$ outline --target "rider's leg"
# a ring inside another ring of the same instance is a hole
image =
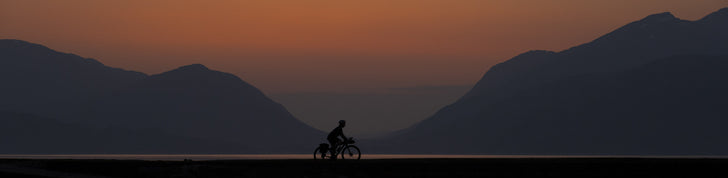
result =
[[[330,145],[329,151],[331,153],[329,154],[333,156],[336,150],[335,151],[338,141],[338,139],[335,140],[332,139],[328,140]]]

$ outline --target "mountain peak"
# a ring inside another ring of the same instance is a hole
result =
[[[159,83],[158,79],[159,80],[163,80],[177,82],[181,82],[181,84],[208,85],[215,83],[219,84],[223,84],[238,83],[243,81],[236,76],[231,74],[213,70],[208,69],[208,68],[201,64],[192,64],[190,65],[183,66],[176,69],[152,76],[148,79]]]
[[[716,21],[718,22],[728,20],[728,7],[727,7],[719,10],[710,14],[699,20],[700,21],[706,22],[707,21]]]
[[[222,73],[220,72],[208,69],[207,67],[201,64],[190,64],[192,65],[188,65],[180,67],[176,69],[161,73],[161,74],[154,75],[152,76],[157,78],[163,76],[165,76],[161,78],[170,78],[168,77],[177,78],[181,78],[189,80],[190,79],[199,79],[203,80],[204,76],[217,75],[217,73]]]
[[[209,69],[205,66],[201,64],[190,64],[192,65],[188,65],[180,67],[174,70],[175,71],[209,71]]]
[[[21,40],[13,39],[0,39],[0,48],[11,49],[50,49],[42,45],[36,44]]]
[[[3,44],[32,44],[26,41],[14,39],[0,39],[0,43]]]
[[[28,43],[29,45],[29,42],[23,41],[24,40],[10,39],[0,39],[0,43]]]
[[[664,13],[653,14],[648,16],[641,20],[639,21],[644,22],[653,22],[657,23],[666,22],[672,21],[679,20],[679,19],[675,17],[672,13],[668,12],[662,12]]]

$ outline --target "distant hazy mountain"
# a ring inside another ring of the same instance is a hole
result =
[[[55,51],[43,46],[18,40],[0,40],[0,105],[0,111],[29,114],[1,116],[7,128],[26,127],[15,129],[7,129],[4,139],[16,139],[27,138],[38,142],[31,145],[40,152],[54,147],[36,147],[46,141],[63,140],[66,150],[84,152],[103,152],[108,149],[117,152],[138,152],[166,150],[171,153],[185,152],[192,153],[288,153],[295,152],[308,153],[323,137],[324,133],[308,126],[291,116],[285,108],[271,100],[253,86],[230,74],[211,70],[198,64],[181,67],[175,70],[151,76],[141,73],[108,67],[95,60]],[[104,139],[115,140],[110,142],[116,150],[92,146],[96,144],[102,144]],[[0,148],[0,152],[8,153],[25,148],[20,144],[8,149]],[[14,137],[12,133],[27,130],[34,134]],[[110,128],[123,131],[112,135],[102,134]],[[147,145],[156,143],[161,145],[148,149]],[[142,144],[137,147],[125,144]],[[0,140],[4,145],[8,140]],[[49,152],[59,153],[58,149]]]
[[[380,149],[394,152],[517,154],[728,154],[728,143],[723,142],[728,136],[728,131],[724,131],[728,111],[725,102],[728,96],[728,35],[728,7],[697,21],[679,20],[669,13],[656,14],[626,25],[591,42],[561,52],[533,51],[522,54],[491,68],[468,94],[455,103],[444,108],[430,118],[383,141]]]

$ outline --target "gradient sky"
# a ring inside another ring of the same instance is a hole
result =
[[[364,1],[344,0],[222,0],[211,1],[193,0],[128,0],[124,1],[74,0],[0,0],[0,38],[19,39],[48,46],[53,49],[96,59],[110,66],[154,74],[192,63],[201,63],[213,69],[236,74],[283,104],[296,116],[315,127],[329,131],[338,119],[350,119],[360,124],[350,124],[354,133],[375,134],[406,127],[432,114],[439,108],[455,100],[477,81],[490,66],[532,49],[561,50],[590,41],[623,25],[651,14],[668,11],[683,19],[694,20],[728,5],[728,0],[371,0]]]

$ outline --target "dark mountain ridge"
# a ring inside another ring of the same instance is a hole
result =
[[[116,91],[108,97],[102,97],[91,106],[92,116],[87,118],[99,118],[100,126],[111,125],[132,128],[160,129],[166,132],[193,138],[200,138],[244,145],[251,144],[266,143],[260,151],[267,152],[299,152],[324,137],[323,133],[310,127],[296,119],[281,105],[266,97],[261,91],[237,77],[231,74],[210,70],[202,65],[196,64],[181,67],[174,70],[149,77],[121,90]],[[288,140],[285,142],[273,143],[276,140]]]
[[[108,138],[117,149],[108,149],[94,146],[102,137],[78,137],[74,140],[68,140],[70,144],[66,150],[94,153],[109,151],[119,153],[144,153],[150,151],[168,149],[169,153],[187,152],[194,153],[283,153],[306,152],[323,137],[323,133],[294,118],[284,107],[265,96],[261,91],[232,74],[211,70],[200,64],[184,66],[174,70],[150,76],[142,73],[109,67],[93,59],[85,58],[73,54],[61,53],[40,45],[18,40],[0,40],[0,79],[3,83],[0,93],[0,111],[23,114],[29,117],[10,114],[4,121],[8,126],[27,125],[29,130],[38,129],[63,135],[69,133],[83,132],[89,135],[100,135],[106,128],[125,131]],[[24,136],[17,138],[27,138],[38,143],[53,142],[55,137]],[[135,147],[121,146],[121,144],[142,144],[160,143],[159,149],[148,149],[144,146]],[[22,120],[7,119],[42,118],[29,124]],[[23,150],[23,145],[15,145],[16,150]],[[0,149],[5,154],[14,151]]]
[[[0,108],[4,109],[31,112],[51,117],[73,115],[73,108],[79,106],[79,101],[102,95],[104,91],[126,85],[145,78],[147,75],[139,72],[129,71],[106,66],[93,59],[85,58],[72,54],[58,52],[41,45],[34,44],[19,40],[0,39],[0,80],[3,86],[1,90],[3,98],[0,102]]]
[[[728,23],[719,19],[728,18],[727,7],[696,21],[687,21],[676,18],[669,12],[651,15],[641,20],[630,23],[591,42],[559,52],[536,51],[525,53],[503,63],[493,66],[475,86],[463,99],[492,92],[506,92],[559,79],[565,77],[594,73],[603,73],[618,72],[630,68],[648,63],[656,59],[683,54],[696,54],[717,55],[726,54],[728,36],[725,32],[728,27]],[[503,78],[508,78],[507,82]]]
[[[390,137],[382,139],[376,149],[388,152],[402,152],[391,147],[407,147],[409,152],[445,154],[541,154],[672,155],[725,155],[728,145],[719,141],[728,135],[720,126],[725,125],[726,112],[721,101],[727,98],[725,80],[728,75],[728,31],[728,9],[724,8],[697,21],[679,20],[669,13],[656,14],[626,25],[591,42],[559,52],[543,51],[531,51],[517,56],[490,69],[470,92],[454,103],[442,109],[431,117]]]

